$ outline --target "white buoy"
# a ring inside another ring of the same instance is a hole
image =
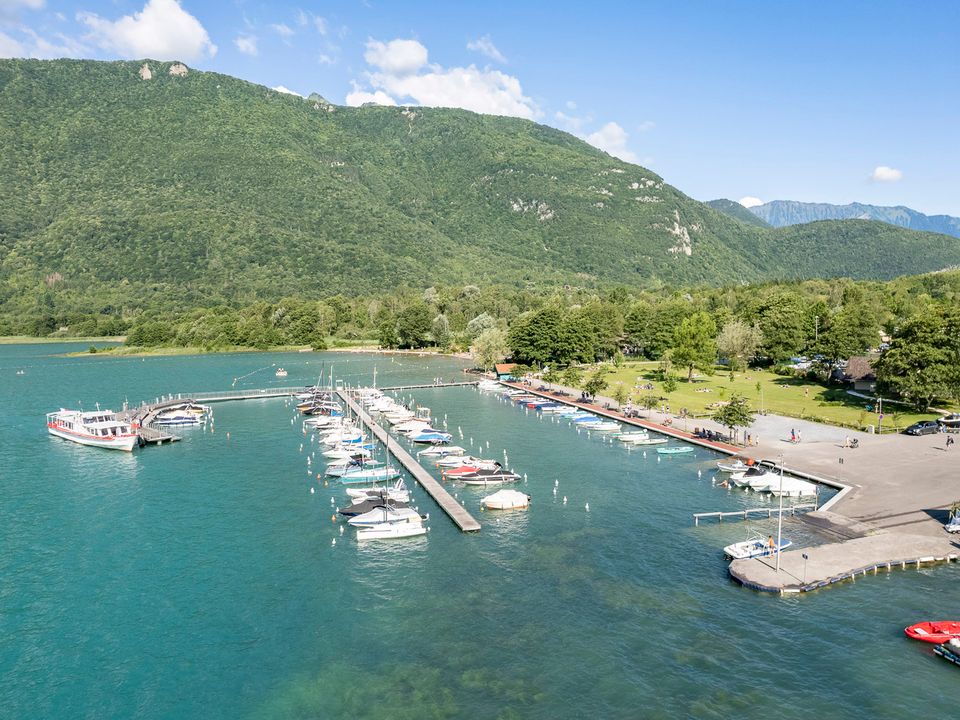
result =
[[[585,510],[586,512],[590,512],[590,508],[589,503],[586,503],[585,506]]]
[[[331,505],[334,505],[335,503],[335,498],[331,496],[330,501]]]
[[[646,458],[647,456],[647,452],[645,451],[643,451],[643,457]]]
[[[301,443],[299,447],[299,452],[301,452],[302,454],[303,448],[303,444]]]
[[[659,453],[657,457],[657,462],[660,462],[661,460],[661,459],[659,455]]]
[[[556,496],[558,491],[558,490],[555,486],[553,489],[553,495]]]
[[[310,488],[310,493],[313,494],[315,493],[315,488],[313,487]]]
[[[700,477],[702,476],[702,472],[699,468],[697,473],[699,478]]]
[[[555,487],[559,485],[559,480],[557,479],[555,479],[555,484],[554,482]]]
[[[568,500],[567,496],[563,496],[563,503],[564,505],[567,504]]]
[[[711,476],[711,482],[715,484],[716,482],[715,476]]]
[[[344,532],[344,526],[342,525],[340,525],[339,530],[340,534],[342,535]]]
[[[333,538],[331,544],[333,546],[335,546],[337,542],[336,538]]]
[[[489,449],[490,445],[489,441],[486,441],[486,448]]]

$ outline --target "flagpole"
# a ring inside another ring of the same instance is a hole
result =
[[[780,458],[780,469],[779,492],[778,523],[778,528],[776,554],[776,572],[780,573],[780,553],[782,537],[782,527],[783,495],[782,491],[783,487],[783,456],[781,453]]]

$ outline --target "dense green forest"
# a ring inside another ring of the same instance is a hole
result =
[[[170,74],[177,64],[152,61],[125,62],[2,60],[0,68],[0,310],[6,326],[43,334],[65,325],[114,332],[137,321],[142,313],[185,312],[217,304],[233,315],[293,297],[312,299],[369,295],[399,286],[496,285],[513,297],[565,286],[603,294],[619,284],[651,291],[667,286],[742,283],[827,276],[882,279],[960,264],[960,240],[861,221],[823,222],[777,230],[748,225],[689,198],[647,169],[619,161],[568,134],[527,121],[450,109],[332,106],[317,95],[305,100],[223,75],[191,70]]]

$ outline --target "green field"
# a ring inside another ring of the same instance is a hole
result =
[[[878,414],[872,411],[873,402],[847,394],[845,386],[825,384],[795,377],[784,377],[766,370],[754,369],[735,373],[732,381],[728,370],[719,367],[714,375],[695,374],[691,382],[678,377],[677,389],[670,393],[665,392],[662,382],[656,380],[658,362],[628,362],[605,377],[610,384],[604,395],[611,395],[620,381],[631,391],[634,401],[649,392],[634,387],[650,382],[654,385],[653,394],[665,399],[674,414],[685,407],[692,416],[703,417],[713,414],[716,403],[722,403],[736,393],[748,399],[753,410],[863,430],[878,425]],[[884,432],[900,430],[919,420],[936,418],[935,414],[916,412],[904,404],[885,403],[882,427]]]

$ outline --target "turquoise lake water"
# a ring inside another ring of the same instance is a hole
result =
[[[802,597],[772,597],[743,589],[728,579],[720,548],[753,530],[773,532],[776,520],[692,526],[691,513],[760,505],[759,497],[712,487],[709,470],[719,456],[705,450],[657,461],[655,453],[629,450],[472,389],[419,390],[408,392],[454,434],[456,443],[500,459],[505,449],[534,501],[528,512],[481,513],[477,504],[486,491],[451,487],[484,526],[480,533],[463,536],[422,491],[415,493],[421,512],[429,512],[431,532],[423,538],[360,545],[331,518],[331,498],[342,505],[342,490],[319,483],[306,459],[315,447],[283,399],[217,403],[213,427],[182,430],[183,442],[127,454],[86,448],[47,436],[43,415],[60,407],[114,407],[171,392],[249,387],[309,384],[329,365],[346,384],[369,384],[376,366],[379,386],[459,377],[460,363],[449,359],[333,354],[247,354],[165,358],[55,357],[76,346],[0,346],[0,478],[0,718],[770,718],[907,718],[953,716],[960,672],[901,634],[915,621],[958,617],[958,565],[878,575]],[[817,541],[800,521],[787,519],[783,533],[798,543]],[[285,366],[290,377],[275,379],[273,364]]]

